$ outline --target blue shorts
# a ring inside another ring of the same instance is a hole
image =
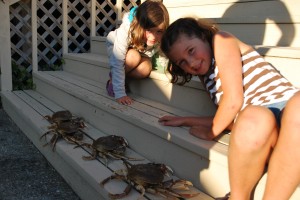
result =
[[[284,109],[287,103],[287,101],[284,101],[280,102],[267,105],[263,105],[266,107],[270,109],[273,113],[276,119],[276,121],[279,127],[280,127],[281,121],[282,110]]]

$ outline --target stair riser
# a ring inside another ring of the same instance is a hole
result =
[[[108,55],[107,52],[105,40],[105,36],[104,38],[95,39],[91,39],[91,47],[90,52],[93,53],[104,55]]]
[[[286,36],[284,35],[279,44],[278,42],[282,35],[282,32],[278,31],[278,26],[274,23],[266,24],[256,23],[258,24],[252,23],[248,24],[234,23],[218,23],[219,28],[222,30],[230,32],[243,41],[251,45],[256,45],[258,44],[268,46],[279,46],[300,47],[300,32],[295,31],[293,38],[288,34]],[[107,55],[105,42],[103,38],[99,40],[95,39],[91,41],[91,53],[95,53],[105,55]],[[288,29],[292,31],[295,29],[300,31],[300,25],[296,23],[292,24],[280,24],[280,27],[288,33]]]
[[[271,55],[275,53],[270,53],[266,50],[261,50],[258,46],[258,51],[263,55],[265,55],[265,59],[272,64],[281,71],[283,75],[289,79],[295,86],[300,87],[300,81],[296,75],[300,73],[300,67],[292,67],[295,66],[300,66],[300,62],[299,53],[296,51],[290,52],[294,54],[297,52],[296,55],[277,55],[279,54]],[[254,40],[258,38],[256,34],[249,34],[249,32],[257,30],[252,26],[264,26],[260,24],[256,25],[250,24],[220,24],[224,29],[235,30],[238,37],[242,40],[244,35],[248,38],[243,38],[249,40],[249,44],[260,44],[272,46],[276,46],[280,45],[294,47],[292,46],[299,47],[300,45],[300,40],[298,41],[294,39],[292,44],[288,42],[290,39],[282,40],[286,43],[282,44],[275,44],[271,43],[277,40],[274,35],[274,31],[270,33],[272,33],[272,37],[265,37],[269,40],[264,42],[258,42]],[[92,39],[91,44],[92,48],[91,51],[93,53],[98,53],[103,55],[107,55],[106,51],[103,51],[106,49],[105,44],[105,38],[97,37]],[[147,91],[145,87],[141,87],[140,86],[141,90],[136,91],[132,90],[138,94],[147,95],[144,93],[142,91]],[[166,103],[163,100],[155,99],[161,102]],[[238,28],[241,26],[246,26],[243,28]],[[168,93],[172,92],[172,89],[167,92]],[[163,85],[167,85],[166,81]],[[74,63],[72,63],[72,65],[77,65]],[[250,36],[256,36],[254,38]],[[285,57],[287,56],[293,56],[291,57]],[[95,75],[91,75],[92,78]],[[180,105],[179,108],[183,108]],[[300,24],[299,27],[300,30]]]
[[[96,81],[100,82],[98,83],[103,83],[109,78],[108,73],[109,73],[109,69],[105,67],[100,67],[100,66],[89,63],[83,62],[79,62],[79,61],[66,58],[65,59],[65,64],[63,70],[80,76]]]
[[[261,55],[265,55],[266,60],[271,63],[276,63],[276,67],[278,65],[277,62],[282,63],[289,66],[299,66],[300,61],[298,51],[295,51],[291,52],[297,55],[294,55],[294,58],[292,55],[288,55],[286,56],[291,56],[293,57],[288,58],[284,56],[286,55],[278,55],[278,53],[274,55],[272,54],[275,54],[271,52],[274,50],[270,49],[271,53],[268,53],[268,48],[264,49],[260,49],[261,45],[259,46],[255,46],[254,44],[255,49],[256,47],[261,54]],[[99,49],[104,49],[105,47],[105,43],[102,42],[97,40],[97,38],[95,38],[95,39],[91,41],[91,45],[95,51],[91,51],[91,53],[96,53],[103,55],[107,55],[107,53],[103,53],[102,51],[96,51]],[[251,35],[246,37],[251,39]],[[283,46],[287,46],[292,47],[288,45],[283,45]],[[99,38],[99,40],[104,40],[101,38]],[[259,43],[253,43],[256,44],[261,44]],[[248,27],[249,25],[247,24],[246,26]],[[300,45],[299,43],[298,48]],[[272,45],[274,46],[276,46],[277,45]],[[272,46],[271,45],[267,45],[270,46]],[[266,55],[269,54],[271,55]]]
[[[133,119],[135,118],[125,120],[118,116],[96,107],[92,105],[88,102],[82,99],[75,98],[71,95],[40,80],[35,78],[35,82],[37,86],[37,91],[44,95],[63,107],[72,111],[76,115],[81,116],[90,124],[107,134],[115,134],[123,136],[127,139],[132,149],[139,153],[150,160],[156,162],[164,163],[172,167],[176,175],[192,181],[196,187],[205,192],[207,189],[206,184],[213,182],[219,183],[221,186],[210,194],[214,196],[219,196],[227,192],[229,187],[227,175],[227,167],[214,162],[209,162],[206,158],[210,155],[199,155],[180,147],[173,143],[159,137],[151,132],[148,131],[154,128],[138,126],[139,122]],[[213,169],[218,169],[217,171]]]
[[[295,30],[293,29],[300,30],[300,25],[295,23],[296,24],[281,24],[277,25],[276,23],[264,24],[254,24],[256,23],[244,24],[226,23],[222,24],[218,23],[221,30],[227,31],[233,34],[241,40],[246,43],[251,45],[255,45],[276,46],[300,47],[300,32],[295,32],[295,35],[291,36],[290,32]],[[285,32],[278,31],[278,25]]]

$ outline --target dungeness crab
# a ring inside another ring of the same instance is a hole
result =
[[[103,181],[99,183],[103,186],[109,181],[113,179],[120,179],[129,182],[128,186],[124,189],[123,193],[117,194],[109,194],[111,198],[116,199],[122,198],[129,194],[129,193],[133,185],[138,191],[142,192],[140,198],[144,196],[145,192],[148,192],[154,194],[158,194],[165,198],[170,199],[190,198],[198,195],[200,193],[184,193],[178,192],[183,190],[186,191],[190,190],[189,186],[192,186],[192,183],[188,181],[180,179],[178,180],[174,180],[172,179],[164,181],[166,175],[169,176],[168,172],[173,173],[171,169],[167,166],[163,164],[152,163],[140,164],[133,165],[125,161],[124,162],[127,169],[125,171],[121,169],[122,174],[116,171],[113,175],[103,180]]]
[[[82,158],[85,160],[91,160],[96,159],[97,155],[101,156],[100,157],[105,159],[107,166],[107,157],[109,157],[113,159],[119,159],[138,160],[142,160],[140,159],[130,158],[126,156],[125,155],[126,148],[129,146],[127,140],[124,138],[120,136],[114,135],[110,135],[106,136],[100,137],[92,142],[92,144],[86,143],[81,144],[75,147],[75,148],[81,146],[85,146],[91,149],[92,151],[92,155],[90,156],[83,156]]]
[[[83,122],[79,121],[65,121],[67,122],[62,122],[58,124],[53,124],[47,128],[51,129],[50,130],[43,134],[40,138],[41,139],[47,135],[51,133],[53,133],[54,134],[50,141],[50,142],[52,146],[52,150],[54,151],[56,143],[57,143],[58,139],[62,138],[69,142],[73,144],[78,144],[78,141],[81,141],[83,138],[83,133],[82,128],[86,127],[85,126]],[[45,146],[49,143],[47,143],[43,146]]]

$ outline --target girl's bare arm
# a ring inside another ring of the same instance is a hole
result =
[[[187,117],[171,116],[167,115],[160,118],[159,121],[162,125],[169,126],[185,126],[189,127],[198,126],[207,126],[211,127],[213,118],[212,116],[196,117],[191,116]]]
[[[214,40],[213,46],[216,64],[219,69],[219,74],[223,91],[223,95],[221,99],[215,116],[213,120],[211,132],[212,136],[215,137],[219,135],[223,131],[231,124],[240,110],[243,104],[244,99],[243,98],[242,68],[240,44],[239,40],[230,34],[225,32],[220,32],[215,35]]]

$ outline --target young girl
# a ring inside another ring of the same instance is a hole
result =
[[[107,83],[106,88],[109,95],[114,96],[119,103],[126,105],[132,104],[132,99],[126,94],[125,87],[125,77],[136,78],[144,78],[148,77],[152,69],[151,58],[158,50],[160,41],[163,33],[169,24],[169,18],[168,11],[162,3],[158,1],[147,0],[139,6],[132,9],[130,13],[126,13],[123,17],[122,23],[120,27],[114,31],[110,32],[107,37],[107,45],[110,65],[111,69],[110,78]]]
[[[173,64],[167,68],[172,76],[172,82],[174,83],[180,80],[184,83],[188,81],[195,75],[199,77],[205,86],[217,108],[215,115],[210,117],[187,117],[165,116],[159,119],[162,124],[168,126],[190,126],[190,134],[202,139],[211,140],[227,129],[231,130],[231,135],[228,156],[230,184],[231,189],[230,200],[248,200],[254,188],[264,172],[265,167],[268,162],[268,177],[263,199],[289,199],[300,182],[300,163],[296,161],[300,159],[300,114],[299,110],[300,104],[300,91],[289,82],[273,67],[268,63],[250,46],[242,42],[229,33],[220,31],[214,26],[204,23],[192,18],[181,18],[170,25],[163,37],[161,43],[161,49]]]

